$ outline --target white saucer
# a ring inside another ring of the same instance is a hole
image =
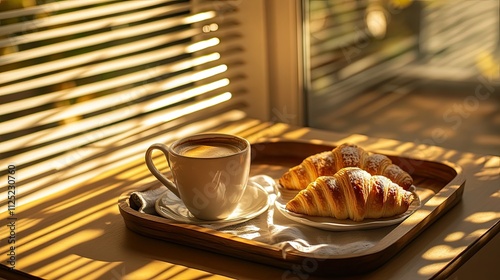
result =
[[[410,189],[414,194],[416,198],[405,213],[393,217],[374,219],[366,219],[360,222],[355,222],[349,219],[345,220],[341,220],[330,217],[318,217],[294,213],[286,209],[286,204],[291,198],[291,191],[287,190],[276,199],[275,203],[276,207],[286,218],[299,223],[324,230],[337,231],[343,231],[378,228],[393,225],[400,223],[417,210],[421,205],[420,197],[416,194],[414,185]],[[299,191],[295,191],[296,194]]]
[[[268,194],[265,189],[258,184],[251,181],[249,181],[247,186],[238,206],[228,218],[222,220],[210,221],[198,219],[192,215],[181,200],[171,192],[167,191],[156,201],[155,208],[157,213],[163,217],[187,224],[206,225],[218,226],[218,227],[238,224],[249,220],[256,217],[266,211],[270,204]]]

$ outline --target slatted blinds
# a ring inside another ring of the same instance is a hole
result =
[[[220,1],[158,0],[127,1],[105,0],[65,1],[32,1],[10,0],[0,2],[0,127],[2,176],[10,163],[21,169],[24,197],[28,200],[31,194],[42,192],[41,187],[50,184],[53,192],[63,187],[64,181],[81,181],[94,175],[88,171],[106,166],[110,168],[121,163],[130,156],[142,154],[145,146],[159,140],[164,141],[180,136],[175,134],[164,136],[169,130],[180,127],[191,128],[190,132],[209,129],[218,124],[207,120],[217,113],[227,120],[243,117],[230,110],[244,106],[243,101],[238,98],[241,76],[236,65],[240,64],[237,27],[238,22],[232,18],[237,12],[236,7]]]
[[[352,0],[339,1],[333,0],[305,0],[306,41],[309,83],[307,87],[308,125],[318,128],[330,128],[334,118],[339,122],[343,116],[332,116],[331,112],[336,112],[345,108],[356,98],[371,93],[367,100],[376,96],[379,102],[391,103],[418,87],[438,81],[442,83],[469,82],[476,83],[479,74],[494,75],[499,72],[495,62],[499,49],[499,1],[468,1]]]
[[[315,109],[313,113],[323,114],[321,110],[329,110],[337,104],[395,75],[398,69],[416,60],[417,56],[415,51],[418,43],[418,37],[398,21],[399,17],[407,17],[403,12],[409,13],[403,4],[394,7],[395,3],[411,3],[411,1],[379,1],[359,0],[341,1],[329,0],[321,1],[307,0],[305,13],[307,25],[306,38],[309,47],[306,59],[309,59],[309,69],[310,83],[308,87],[309,107]],[[385,34],[386,29],[391,29],[397,36]],[[394,3],[388,10],[388,3]]]

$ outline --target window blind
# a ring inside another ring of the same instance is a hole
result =
[[[240,97],[244,91],[241,81],[245,79],[240,69],[242,48],[238,29],[237,6],[222,1],[182,0],[116,1],[111,0],[57,1],[0,1],[0,155],[2,165],[15,164],[24,171],[23,190],[27,194],[38,192],[49,182],[54,182],[54,172],[64,171],[63,176],[57,175],[57,182],[78,178],[83,180],[92,174],[88,172],[100,166],[117,164],[132,154],[142,154],[145,146],[158,139],[173,139],[180,135],[163,136],[170,128],[185,128],[192,132],[209,129],[223,121],[243,117],[233,109],[243,108],[245,104]],[[120,155],[109,154],[118,149],[118,142],[127,149],[120,149]],[[220,115],[220,121],[208,121],[209,116]],[[6,168],[1,171],[5,176]]]
[[[418,44],[418,36],[405,30],[398,30],[400,25],[404,26],[398,21],[404,9],[400,7],[395,7],[380,1],[332,1],[320,1],[306,0],[305,4],[306,26],[305,39],[308,43],[306,57],[308,64],[307,74],[309,81],[307,87],[310,108],[316,108],[310,113],[322,115],[322,110],[328,110],[332,107],[371,87],[376,85],[385,80],[391,79],[400,68],[416,60],[417,56],[415,49]]]

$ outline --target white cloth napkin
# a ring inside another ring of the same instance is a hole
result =
[[[238,236],[242,238],[253,240],[272,245],[279,246],[282,250],[284,259],[289,250],[296,250],[306,253],[311,254],[311,257],[331,256],[355,253],[365,250],[373,246],[390,231],[393,227],[388,227],[371,230],[365,230],[342,232],[337,232],[318,229],[290,220],[281,214],[275,207],[274,202],[277,196],[276,182],[268,176],[262,175],[250,177],[250,181],[263,187],[268,193],[270,201],[270,205],[267,211],[255,218],[239,224],[227,226],[221,225],[200,225],[202,226]],[[156,200],[168,189],[163,186],[141,192],[135,192],[131,194],[130,201],[131,207],[141,212],[156,215],[155,206]]]

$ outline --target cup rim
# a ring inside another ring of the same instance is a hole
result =
[[[245,153],[249,150],[251,145],[249,141],[242,137],[236,135],[223,133],[199,133],[180,138],[173,142],[170,146],[170,153],[178,157],[186,158],[190,158],[200,160],[211,160],[224,158],[231,157]],[[245,144],[245,148],[240,151],[230,155],[221,156],[217,157],[209,157],[205,158],[201,157],[197,158],[198,157],[192,157],[180,154],[175,150],[175,147],[184,142],[189,140],[202,139],[206,137],[214,137],[227,138],[236,139],[241,142]]]

